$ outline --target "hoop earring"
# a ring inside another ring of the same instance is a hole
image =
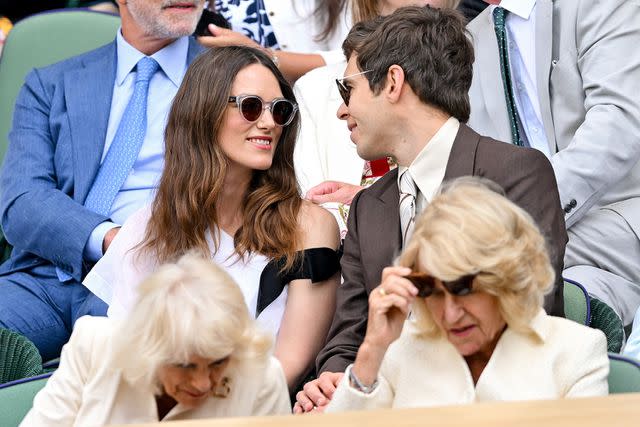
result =
[[[210,393],[212,397],[222,398],[226,398],[229,394],[231,390],[230,387],[230,379],[227,377],[223,377],[220,382]]]

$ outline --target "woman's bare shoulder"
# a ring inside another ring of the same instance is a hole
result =
[[[302,249],[317,247],[328,247],[333,249],[337,249],[339,245],[339,228],[335,219],[331,213],[325,209],[311,202],[304,200],[299,213],[298,221],[302,235]]]

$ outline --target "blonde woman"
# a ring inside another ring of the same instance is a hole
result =
[[[370,294],[367,332],[354,364],[349,366],[328,407],[329,412],[377,408],[436,406],[500,400],[524,400],[603,395],[607,394],[608,362],[605,337],[601,331],[588,328],[568,320],[547,315],[542,307],[544,294],[552,288],[554,276],[543,238],[529,215],[507,199],[473,178],[460,178],[433,199],[418,221],[414,233],[399,259],[398,265],[383,270],[381,285]]]
[[[83,317],[76,324],[69,343],[63,348],[60,366],[34,400],[34,406],[23,421],[22,426],[55,426],[123,424],[220,417],[280,414],[291,412],[286,383],[279,361],[268,355],[272,339],[256,330],[255,323],[250,317],[241,291],[228,274],[212,263],[187,254],[176,263],[164,265],[139,286],[139,297],[134,308],[126,318],[120,321],[98,317]]]

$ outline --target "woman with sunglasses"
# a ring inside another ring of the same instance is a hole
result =
[[[608,361],[606,340],[602,332],[565,319],[547,315],[542,307],[544,294],[551,289],[554,275],[545,246],[545,242],[530,216],[517,206],[476,179],[463,178],[451,184],[435,197],[417,222],[415,230],[397,265],[384,269],[380,286],[370,294],[366,336],[353,365],[349,366],[326,411],[338,411],[390,407],[417,407],[451,405],[484,401],[547,399],[607,394]]]
[[[140,210],[126,222],[103,257],[85,278],[84,284],[109,305],[109,317],[118,317],[131,309],[139,280],[159,265],[191,250],[198,250],[225,268],[240,286],[251,314],[256,317],[259,325],[276,336],[275,354],[282,363],[289,387],[294,387],[310,367],[326,336],[335,308],[335,292],[339,282],[338,231],[336,222],[329,213],[300,198],[293,167],[293,153],[299,118],[292,89],[270,58],[260,50],[239,46],[211,49],[196,59],[189,68],[172,105],[165,134],[165,163],[156,197],[151,207]]]

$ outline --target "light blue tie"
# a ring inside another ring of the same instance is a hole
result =
[[[159,65],[155,60],[149,57],[145,57],[138,61],[136,78],[133,93],[125,110],[113,140],[86,199],[84,205],[87,209],[105,216],[109,216],[112,203],[131,170],[139,152],[145,136],[147,119],[146,112],[149,81],[158,69]],[[72,279],[71,275],[56,266],[57,277],[62,282],[66,282]]]
[[[159,65],[155,60],[149,57],[144,57],[137,63],[137,73],[132,96],[125,110],[111,145],[97,175],[85,201],[85,207],[102,215],[109,216],[111,207],[114,200],[130,172],[137,158],[146,133],[147,115],[147,98],[150,79],[158,69]]]

